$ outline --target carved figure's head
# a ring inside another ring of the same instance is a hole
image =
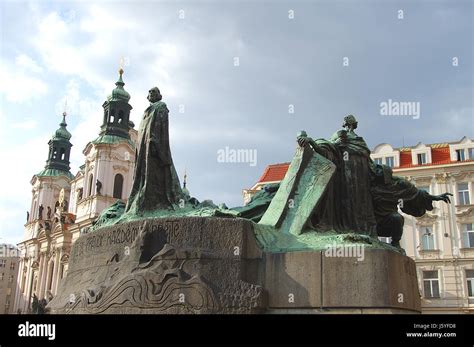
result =
[[[358,123],[356,119],[353,115],[349,115],[345,117],[344,118],[344,122],[342,126],[345,128],[348,128],[353,130],[357,128]]]
[[[150,103],[153,103],[161,100],[162,98],[162,96],[158,87],[154,87],[149,90],[149,91],[147,99],[148,99]]]

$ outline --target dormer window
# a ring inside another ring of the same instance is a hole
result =
[[[455,150],[456,156],[456,161],[474,160],[474,148],[470,147],[472,148],[459,149]]]
[[[423,144],[422,143],[418,143],[415,147],[413,147],[411,151],[412,153],[412,164],[415,165],[422,165],[431,164],[432,162],[432,154],[431,147]]]
[[[400,151],[395,149],[389,144],[380,144],[374,148],[373,154],[370,155],[375,164],[388,166],[392,168],[399,167],[400,165]]]
[[[417,164],[419,165],[423,165],[427,163],[426,157],[426,153],[418,153],[417,156]]]
[[[464,149],[460,149],[456,150],[456,155],[457,161],[464,161],[465,159],[465,153]]]
[[[473,146],[474,142],[466,137],[464,137],[457,143],[452,143],[449,145],[450,149],[450,153],[451,161],[456,162],[460,162],[470,160],[474,160],[474,148]]]

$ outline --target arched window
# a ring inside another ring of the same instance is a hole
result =
[[[116,174],[114,180],[114,184],[113,197],[118,199],[122,199],[123,181],[124,180],[122,175],[120,174]]]
[[[124,114],[122,110],[120,110],[118,114],[118,124],[122,124],[124,116]]]
[[[62,148],[60,150],[60,159],[63,160],[65,159],[65,150],[66,149]]]
[[[53,147],[53,151],[52,158],[55,159],[57,158],[57,151],[56,147]]]
[[[93,174],[90,174],[89,179],[88,194],[88,196],[91,196],[92,195],[93,183]]]

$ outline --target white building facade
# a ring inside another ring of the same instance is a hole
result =
[[[123,70],[119,70],[120,76],[112,93],[103,104],[104,115],[99,137],[88,143],[83,151],[85,162],[75,176],[70,173],[69,160],[71,135],[66,128],[65,113],[59,128],[49,142],[49,152],[46,168],[32,177],[32,197],[31,206],[28,212],[23,241],[17,245],[21,256],[13,312],[29,313],[34,296],[49,301],[56,293],[60,280],[66,275],[71,247],[82,231],[91,226],[103,210],[118,200],[127,201],[132,185],[137,131],[133,129],[134,125],[129,119],[131,107],[129,103],[130,96],[123,88],[124,84],[122,78]]]
[[[433,211],[427,212],[423,217],[417,218],[402,213],[405,219],[404,231],[401,244],[408,254],[416,263],[423,313],[474,313],[474,205],[473,201],[474,185],[474,142],[466,137],[457,142],[427,145],[419,144],[410,148],[393,149],[388,143],[377,146],[371,154],[374,161],[385,164],[393,162],[394,175],[406,178],[418,188],[426,190],[434,196],[447,192],[453,194],[450,204],[435,201]]]

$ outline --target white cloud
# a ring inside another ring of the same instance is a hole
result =
[[[110,8],[105,8],[94,4],[87,9],[88,15],[83,17],[83,18],[80,22],[80,27],[82,31],[94,33],[112,34],[115,32],[134,30],[139,29],[139,24],[134,17],[128,16],[124,21],[122,17],[116,16],[116,13]]]
[[[16,243],[20,241],[23,234],[23,225],[26,212],[30,207],[31,197],[31,188],[30,181],[33,175],[38,172],[44,167],[48,151],[47,140],[48,142],[48,135],[44,134],[15,145],[15,149],[8,148],[6,144],[2,143],[2,149],[0,154],[3,161],[7,163],[15,163],[8,169],[0,170],[0,181],[3,182],[0,203],[0,236],[3,242]]]
[[[84,157],[82,152],[87,143],[97,137],[102,120],[102,115],[101,100],[98,98],[90,98],[81,93],[81,83],[75,78],[69,80],[66,86],[65,94],[56,102],[55,107],[56,114],[61,115],[64,111],[65,104],[67,100],[67,117],[66,121],[69,125],[74,122],[77,126],[73,127],[69,126],[69,130],[72,135],[71,141],[73,145],[71,152],[71,170],[73,175],[84,162]]]
[[[0,83],[0,93],[3,93],[8,101],[13,102],[25,102],[23,101],[38,99],[47,93],[49,88],[44,81],[36,77],[29,75],[22,67],[18,68],[11,64],[3,60],[2,59],[0,66],[0,74],[2,77],[2,83]]]
[[[22,121],[14,123],[11,124],[11,128],[18,129],[28,130],[36,128],[38,124],[37,120],[31,118],[27,118]]]
[[[43,70],[43,68],[39,66],[37,62],[26,54],[20,54],[15,58],[16,65],[27,70],[31,71],[35,73],[41,73]]]

